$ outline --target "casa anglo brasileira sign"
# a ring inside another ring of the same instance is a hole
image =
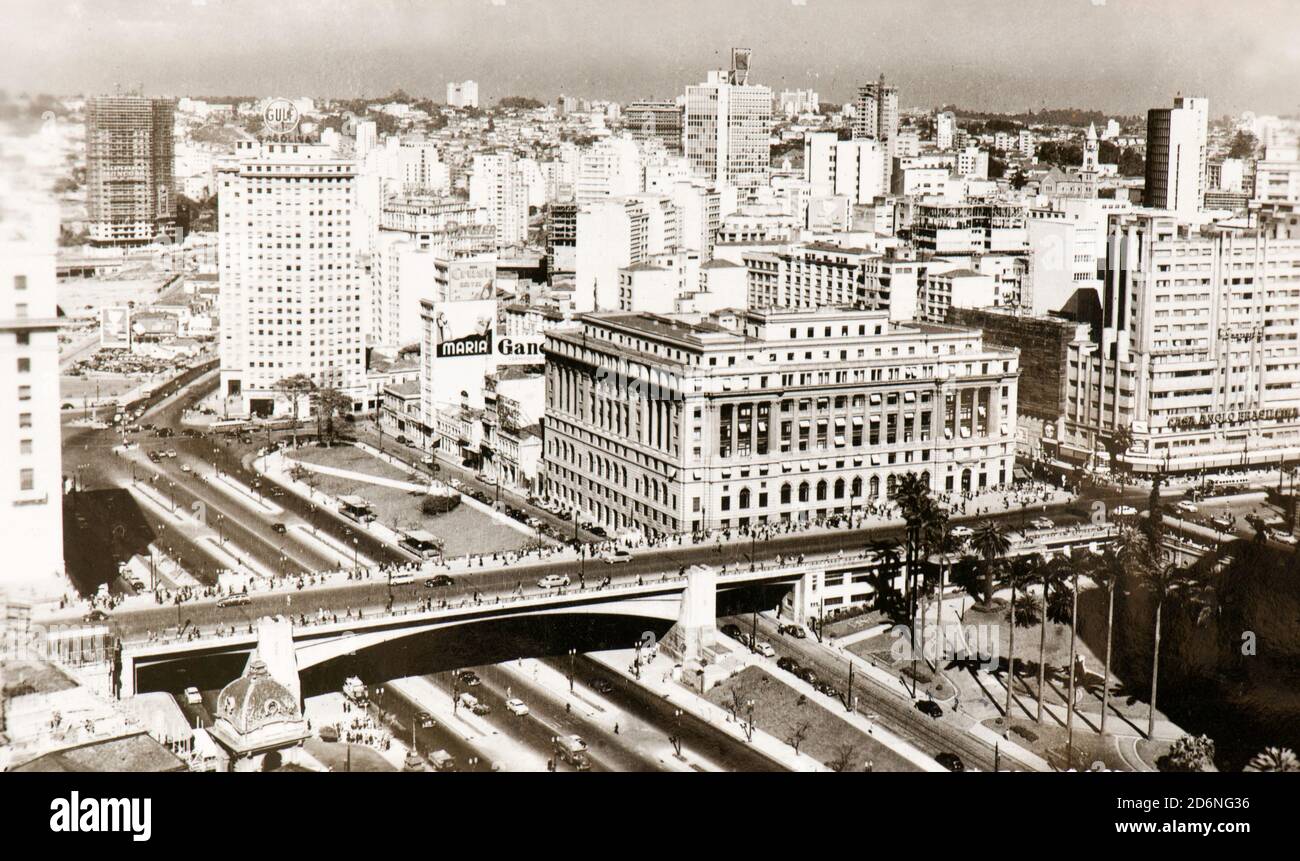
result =
[[[1252,410],[1227,411],[1174,417],[1169,420],[1168,427],[1174,430],[1228,426],[1270,421],[1278,422],[1296,419],[1300,414],[1300,409],[1293,407],[1286,408],[1269,408]]]

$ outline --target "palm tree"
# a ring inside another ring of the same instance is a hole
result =
[[[931,535],[928,542],[932,558],[937,559],[938,581],[936,594],[938,599],[936,619],[938,625],[942,626],[942,607],[944,590],[946,585],[946,574],[954,556],[961,552],[962,543],[952,535],[945,513],[940,532],[936,535]],[[940,635],[939,648],[936,654],[936,669],[942,652],[943,644],[942,635]]]
[[[1010,541],[1003,527],[993,521],[985,520],[977,526],[971,539],[971,545],[983,561],[984,577],[984,609],[992,609],[994,585],[995,563],[1006,555],[1010,547]]]
[[[933,506],[929,488],[914,472],[908,472],[900,477],[896,484],[893,499],[898,505],[906,523],[906,586],[908,602],[908,619],[915,621],[915,599],[914,590],[916,571],[916,563],[920,545],[920,535],[924,522]]]
[[[1042,562],[1037,568],[1038,578],[1041,584],[1040,605],[1040,647],[1038,667],[1038,686],[1036,722],[1041,723],[1044,710],[1045,686],[1046,634],[1048,623],[1048,591],[1058,588],[1068,574],[1068,566],[1062,563],[1063,557],[1058,556]]]
[[[1126,563],[1128,556],[1132,551],[1128,544],[1128,530],[1122,532],[1116,544],[1108,545],[1090,560],[1088,575],[1095,584],[1107,591],[1107,604],[1106,642],[1103,666],[1102,708],[1099,733],[1104,736],[1109,702],[1109,672],[1112,655],[1113,627],[1113,617],[1116,592],[1120,587],[1126,572]]]
[[[1162,616],[1163,608],[1167,598],[1176,593],[1193,593],[1200,585],[1183,568],[1159,558],[1158,551],[1145,544],[1145,551],[1135,555],[1134,563],[1142,585],[1155,596],[1156,604],[1154,619],[1151,686],[1147,735],[1148,740],[1153,737],[1156,711]]]
[[[1247,772],[1286,772],[1291,773],[1300,772],[1300,761],[1293,750],[1287,748],[1269,747],[1253,757],[1243,770]]]
[[[299,420],[301,398],[305,395],[310,395],[315,388],[315,384],[307,375],[297,374],[281,379],[275,384],[274,389],[278,394],[287,399],[291,407],[292,421],[293,447],[297,447],[297,432]]]
[[[885,538],[872,540],[866,548],[876,561],[878,573],[876,587],[876,603],[877,609],[885,609],[884,605],[886,597],[893,593],[893,581],[896,576],[900,562],[899,547],[898,542],[892,539]]]
[[[1008,626],[1008,667],[1006,707],[1005,712],[1008,728],[1010,725],[1013,701],[1013,690],[1015,678],[1014,634],[1017,622],[1015,609],[1016,603],[1016,591],[1018,586],[1028,582],[1035,574],[1036,568],[1040,563],[1037,557],[1023,555],[1015,558],[1006,565],[1005,579],[1011,590]]]

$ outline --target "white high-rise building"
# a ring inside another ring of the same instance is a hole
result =
[[[372,120],[366,120],[357,123],[355,135],[354,154],[358,161],[364,160],[369,152],[375,148],[378,142],[377,123]]]
[[[811,187],[811,195],[815,197],[846,196],[855,204],[866,204],[887,193],[887,188],[884,184],[886,156],[883,143],[873,139],[839,141],[836,132],[817,132],[805,134],[805,177]]]
[[[475,108],[479,107],[478,84],[474,81],[469,80],[462,82],[448,82],[447,89],[446,103],[450,106],[464,108]]]
[[[1156,108],[1148,111],[1144,203],[1149,207],[1177,212],[1180,218],[1193,218],[1200,208],[1204,191],[1207,102],[1203,99],[1180,99],[1173,108]]]
[[[955,132],[957,127],[955,114],[948,111],[937,113],[935,118],[936,130],[936,148],[940,150],[948,150],[953,148]]]
[[[619,307],[619,269],[643,262],[649,255],[661,253],[679,244],[679,220],[676,208],[670,198],[651,195],[639,195],[620,198],[610,198],[581,205],[578,211],[573,306],[576,311],[609,310]]]
[[[219,175],[220,290],[221,328],[220,345],[221,389],[229,414],[288,412],[290,407],[274,388],[280,380],[302,373],[318,386],[338,389],[360,404],[365,396],[365,328],[367,324],[368,288],[357,266],[358,235],[364,228],[357,204],[356,163],[337,158],[328,146],[294,142],[240,141],[233,164],[221,168]]]
[[[523,171],[513,155],[508,152],[475,155],[469,185],[470,203],[486,209],[491,223],[496,227],[498,245],[504,246],[523,243],[526,239],[528,223],[528,187]]]
[[[576,194],[576,201],[581,204],[606,197],[619,197],[637,193],[643,190],[642,183],[641,153],[637,144],[631,137],[620,135],[606,138],[582,150],[579,160]]]
[[[734,185],[745,199],[752,199],[759,189],[766,186],[770,173],[770,141],[772,117],[772,95],[769,87],[730,82],[736,75],[725,70],[709,71],[707,82],[686,87],[685,153],[696,175],[711,183]]]
[[[1198,142],[1198,200],[1203,201],[1205,192],[1208,187],[1207,183],[1208,169],[1208,128],[1209,112],[1208,99],[1203,97],[1191,97],[1177,96],[1173,107],[1192,111],[1196,117],[1195,125]]]
[[[9,560],[0,576],[0,591],[19,601],[52,598],[64,592],[62,476],[59,375],[58,313],[56,307],[56,239],[58,235],[58,211],[54,205],[15,194],[12,189],[0,186],[0,364],[6,384],[0,387],[0,502],[5,512],[0,521],[0,537]]]

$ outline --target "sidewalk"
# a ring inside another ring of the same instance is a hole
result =
[[[747,740],[744,729],[723,709],[670,678],[673,667],[671,659],[664,655],[642,662],[641,679],[636,683],[720,730],[743,744],[749,744],[788,770],[799,772],[830,772],[830,768],[805,753],[797,753],[785,742],[757,728],[752,732],[752,742]],[[593,654],[589,656],[618,673],[636,681],[626,668],[635,661],[635,650],[619,650]]]

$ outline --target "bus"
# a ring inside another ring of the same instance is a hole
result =
[[[368,502],[362,497],[354,495],[339,496],[339,511],[343,516],[360,523],[365,524],[376,520],[376,516]]]
[[[404,532],[399,544],[404,549],[416,555],[422,559],[430,559],[441,555],[441,542],[436,536],[426,530],[418,529],[413,529]]]

